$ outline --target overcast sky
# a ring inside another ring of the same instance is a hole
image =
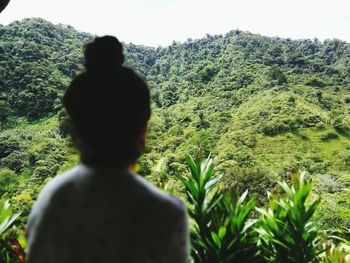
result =
[[[41,17],[55,23],[69,24],[81,31],[85,31],[99,35],[108,34],[115,35],[122,41],[154,46],[170,44],[173,40],[178,41],[184,41],[189,38],[195,39],[202,37],[207,33],[212,34],[223,34],[234,29],[239,29],[270,36],[290,37],[294,39],[305,38],[318,38],[322,40],[329,38],[338,38],[350,42],[350,0],[97,0],[11,0],[8,6],[0,15],[0,24],[4,24],[27,17]]]

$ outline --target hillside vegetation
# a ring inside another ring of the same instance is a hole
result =
[[[243,189],[249,189],[249,194],[256,197],[260,204],[267,200],[266,191],[274,188],[278,180],[287,180],[292,167],[304,170],[314,183],[314,195],[320,195],[322,200],[319,215],[325,228],[350,228],[350,114],[350,44],[340,40],[296,40],[267,37],[235,30],[223,35],[208,35],[203,38],[156,48],[125,44],[126,64],[136,70],[147,80],[152,92],[153,114],[149,127],[148,146],[138,165],[139,172],[159,186],[181,195],[184,190],[176,175],[186,172],[185,160],[188,154],[193,154],[198,147],[213,155],[217,173],[223,175],[221,188],[236,183]],[[23,211],[21,220],[25,221],[32,202],[45,182],[78,162],[77,154],[66,135],[65,117],[60,100],[71,79],[82,69],[82,46],[94,36],[78,31],[69,26],[55,25],[41,19],[26,19],[0,28],[0,194],[8,191],[17,208]]]

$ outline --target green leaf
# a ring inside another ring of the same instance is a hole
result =
[[[226,229],[226,226],[221,226],[219,230],[219,232],[218,236],[221,241],[225,236],[227,231]]]
[[[221,242],[218,235],[214,232],[211,232],[211,234],[212,240],[213,240],[215,244],[218,249],[221,247]]]

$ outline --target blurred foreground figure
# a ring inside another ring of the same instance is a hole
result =
[[[11,0],[0,0],[0,13],[4,10],[10,1]]]
[[[85,47],[85,63],[86,71],[77,76],[66,91],[63,102],[72,124],[72,137],[81,154],[81,164],[69,171],[56,177],[47,184],[40,194],[30,214],[27,234],[29,246],[27,263],[66,263],[70,262],[95,263],[129,262],[148,263],[183,263],[187,261],[188,251],[188,236],[186,210],[182,201],[163,192],[151,185],[140,176],[132,173],[132,168],[144,149],[147,124],[150,117],[150,100],[149,89],[143,80],[131,70],[122,66],[124,59],[121,43],[114,37],[107,36],[96,39]]]

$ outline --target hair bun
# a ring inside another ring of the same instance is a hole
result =
[[[84,54],[85,56],[85,66],[87,71],[106,71],[115,69],[121,67],[124,61],[123,48],[121,44],[118,39],[112,36],[104,36],[102,37],[98,37],[92,42],[86,45]]]

